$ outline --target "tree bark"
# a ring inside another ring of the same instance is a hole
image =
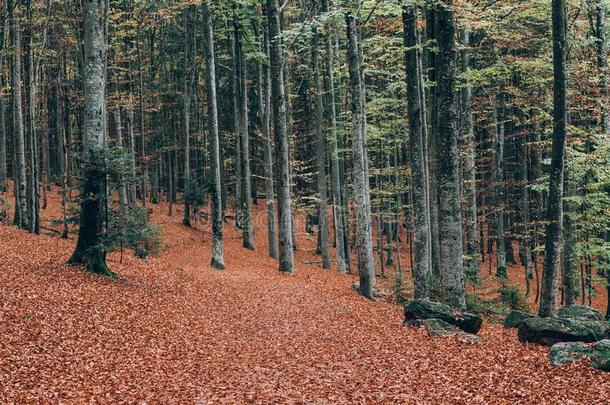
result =
[[[84,164],[84,179],[81,194],[81,207],[79,237],[75,251],[69,261],[70,264],[84,265],[87,270],[112,278],[117,276],[108,269],[105,260],[105,254],[102,246],[103,226],[103,210],[105,205],[106,177],[103,167],[104,129],[105,71],[104,66],[106,50],[103,31],[104,4],[102,0],[85,0],[83,10],[85,42],[85,72],[84,79],[85,97],[84,101],[85,115],[85,129],[83,142]]]
[[[323,128],[323,91],[322,78],[320,74],[319,59],[319,38],[317,28],[314,28],[312,35],[312,56],[315,93],[315,122],[317,143],[316,160],[318,172],[317,181],[317,186],[319,194],[318,218],[318,223],[320,246],[320,250],[322,258],[322,267],[329,270],[331,266],[329,237],[328,214],[328,198],[326,174],[327,149],[326,144],[326,134]]]
[[[439,226],[441,278],[443,285],[443,298],[445,303],[458,310],[465,310],[465,286],[463,262],[462,218],[460,200],[460,178],[458,148],[458,132],[456,126],[456,104],[454,87],[456,70],[454,9],[452,1],[439,1],[434,8],[437,15],[438,29],[437,45],[439,49],[438,60],[438,109],[439,115],[438,128],[440,136],[438,140],[438,150],[443,152],[438,154],[439,206]]]
[[[413,177],[413,204],[415,231],[415,237],[414,266],[413,271],[415,282],[415,299],[427,299],[429,295],[430,259],[430,245],[429,202],[427,186],[427,174],[425,165],[424,130],[423,116],[424,112],[421,103],[421,83],[419,66],[419,44],[417,7],[414,1],[409,1],[403,9],[404,38],[406,47],[405,58],[407,77],[408,111],[410,135],[411,165]]]
[[[543,269],[541,299],[539,315],[543,317],[549,317],[555,313],[557,296],[557,280],[561,263],[562,244],[564,181],[564,172],[567,129],[567,5],[565,0],[552,0],[553,42],[554,88],[553,137],[548,200],[546,216],[547,223],[545,235],[545,257]]]
[[[466,223],[465,248],[465,270],[469,275],[471,279],[475,280],[479,279],[480,264],[479,243],[479,226],[477,204],[476,169],[476,143],[474,130],[472,102],[472,87],[467,83],[462,90],[461,95],[462,114],[463,124],[462,128],[463,134],[464,153],[463,168],[463,178],[464,182],[463,193],[465,200],[464,214]],[[468,74],[470,71],[470,33],[468,29],[462,30],[462,44],[465,48],[462,52],[461,57],[462,71]]]
[[[242,219],[241,223],[242,229],[242,237],[243,247],[254,251],[252,208],[251,176],[250,155],[249,126],[248,117],[248,97],[246,67],[245,57],[243,53],[242,40],[242,34],[240,24],[235,18],[235,48],[237,88],[237,112],[239,128],[239,138],[241,153],[241,194],[235,197],[240,199]]]
[[[372,224],[369,181],[368,162],[366,143],[366,122],[364,87],[362,72],[358,27],[360,21],[349,11],[346,16],[348,45],[348,61],[350,81],[350,87],[352,95],[351,105],[352,111],[352,141],[354,176],[354,203],[356,214],[356,246],[358,259],[359,281],[359,293],[372,300],[375,286],[375,269],[372,242]]]
[[[283,62],[283,56],[281,42],[281,34],[277,0],[266,0],[270,42],[272,100],[277,155],[275,160],[278,173],[278,191],[277,198],[279,221],[279,271],[289,273],[294,273],[294,260],[292,226],[292,214],[290,188],[289,141],[287,122],[287,116],[286,97],[284,85]]]
[[[13,103],[13,115],[15,168],[15,209],[14,224],[21,229],[29,229],[28,220],[26,186],[27,186],[26,171],[25,140],[23,118],[21,64],[21,31],[19,18],[17,10],[12,11],[12,22],[11,33],[13,49],[12,79]],[[11,10],[14,4],[11,0],[7,6]]]
[[[188,12],[187,10],[184,17],[185,24],[184,45],[184,62],[183,93],[184,134],[185,138],[184,151],[184,200],[183,225],[187,226],[191,226],[190,219],[191,179],[190,151],[191,153],[190,142],[190,111],[189,74],[189,35]]]
[[[334,207],[334,232],[336,243],[336,254],[337,268],[339,272],[344,273],[347,271],[346,249],[346,228],[344,220],[345,216],[343,200],[342,185],[338,147],[337,128],[336,94],[334,72],[335,57],[333,47],[333,41],[334,35],[332,26],[329,23],[326,28],[328,34],[325,43],[326,62],[325,67],[326,72],[325,76],[326,80],[326,110],[327,127],[330,132],[329,153],[330,154],[332,187]],[[323,0],[322,4],[324,12],[330,12],[330,0]]]
[[[271,137],[271,83],[270,70],[268,64],[257,63],[257,73],[260,123],[263,140],[263,151],[265,167],[265,186],[267,217],[268,247],[269,256],[275,259],[278,259],[278,251],[276,225],[275,210],[275,194],[274,179],[273,156],[273,141]],[[268,30],[264,28],[262,38],[262,44],[258,50],[263,53],[269,58],[269,43]]]
[[[214,41],[214,33],[211,12],[209,6],[209,0],[203,0],[204,50],[206,69],[206,87],[208,103],[208,128],[213,176],[212,201],[212,227],[213,239],[211,267],[217,269],[224,269],[223,224],[223,211],[221,197],[222,193],[221,182],[220,140],[218,126],[218,113],[216,87],[216,75]]]

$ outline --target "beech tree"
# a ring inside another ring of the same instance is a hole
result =
[[[104,137],[103,124],[105,110],[104,105],[106,88],[105,75],[106,48],[104,34],[104,26],[106,17],[105,4],[102,0],[86,0],[83,9],[84,53],[84,93],[85,97],[84,110],[83,159],[85,163],[83,170],[84,179],[81,192],[81,208],[78,241],[74,252],[69,260],[70,264],[83,265],[90,271],[112,278],[116,275],[107,267],[101,241],[103,229],[103,213],[106,195],[104,165]]]
[[[561,241],[563,221],[564,176],[567,129],[567,6],[565,0],[553,0],[552,5],[553,37],[554,100],[553,121],[553,141],[548,203],[546,217],[548,224],[546,229],[545,252],[545,257],[542,281],[541,301],[539,315],[545,317],[553,315],[556,309],[557,289],[557,279],[559,271],[562,248]]]

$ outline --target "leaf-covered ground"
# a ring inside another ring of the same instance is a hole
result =
[[[501,326],[485,325],[481,333],[483,344],[464,343],[454,338],[429,338],[424,331],[403,328],[401,308],[389,303],[366,301],[352,291],[353,278],[303,263],[316,260],[310,251],[315,241],[302,238],[296,276],[278,275],[275,262],[266,258],[264,232],[257,230],[258,251],[252,252],[241,248],[238,232],[226,226],[226,272],[209,270],[210,232],[206,223],[193,230],[181,226],[179,212],[170,218],[157,210],[154,217],[162,226],[167,247],[161,256],[144,262],[127,255],[122,265],[117,254],[109,255],[110,267],[121,275],[119,282],[112,282],[64,265],[74,245],[74,240],[65,241],[51,236],[32,236],[3,225],[0,229],[0,404],[75,403],[203,404],[226,403],[508,403],[603,403],[610,394],[610,376],[595,370],[583,362],[552,369],[547,360],[548,348],[519,344],[514,331],[505,331]]]

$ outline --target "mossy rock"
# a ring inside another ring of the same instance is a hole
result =
[[[562,318],[568,318],[585,319],[597,321],[604,321],[601,313],[595,309],[589,306],[583,305],[571,305],[565,307],[561,309],[557,312],[557,317]]]
[[[598,342],[592,347],[593,354],[592,355],[593,360],[591,364],[596,368],[605,371],[610,372],[610,339],[606,339]]]
[[[465,343],[477,343],[481,342],[481,338],[473,334],[466,333],[460,329],[440,319],[430,318],[432,319],[419,319],[408,322],[408,326],[425,327],[430,337],[442,337],[457,336],[459,340]]]
[[[475,334],[479,331],[482,325],[482,318],[478,315],[456,311],[444,304],[421,299],[410,301],[404,308],[405,320],[405,324],[412,324],[412,321],[428,319],[436,319],[441,320],[462,330],[468,333]]]
[[[524,321],[531,318],[537,318],[536,315],[521,311],[511,311],[504,321],[504,328],[518,328],[521,324]]]
[[[610,326],[607,322],[584,319],[562,318],[553,317],[551,318],[533,318],[527,319],[521,323],[518,329],[518,336],[520,341],[540,344],[550,346],[560,342],[586,342],[590,343],[599,341],[607,337],[610,330]]]
[[[592,348],[581,342],[561,342],[553,345],[549,353],[549,358],[552,365],[556,367],[561,366],[579,359],[592,356],[594,352]]]
[[[431,336],[451,336],[462,332],[460,329],[440,319],[432,318],[430,319],[418,319],[411,322],[408,326],[425,327],[428,331]]]

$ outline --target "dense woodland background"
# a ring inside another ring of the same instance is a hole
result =
[[[578,1],[361,1],[299,0],[277,1],[39,1],[2,1],[0,47],[0,179],[3,219],[31,233],[52,232],[66,238],[79,231],[78,246],[70,261],[111,277],[117,276],[104,264],[107,251],[132,247],[142,257],[162,248],[162,237],[149,217],[155,204],[166,203],[169,214],[183,215],[184,226],[212,228],[214,234],[213,247],[212,267],[223,268],[223,227],[237,227],[242,233],[244,247],[278,258],[280,271],[294,273],[298,234],[315,234],[320,267],[359,274],[358,291],[371,299],[378,293],[376,278],[392,277],[391,287],[401,298],[434,298],[461,310],[477,303],[476,289],[490,274],[499,278],[505,295],[534,297],[546,316],[561,304],[592,303],[608,286],[610,184],[606,1]],[[44,216],[50,192],[61,190],[63,213],[54,219]],[[268,240],[255,246],[254,228],[266,223]],[[520,266],[525,283],[510,281],[510,267]]]

